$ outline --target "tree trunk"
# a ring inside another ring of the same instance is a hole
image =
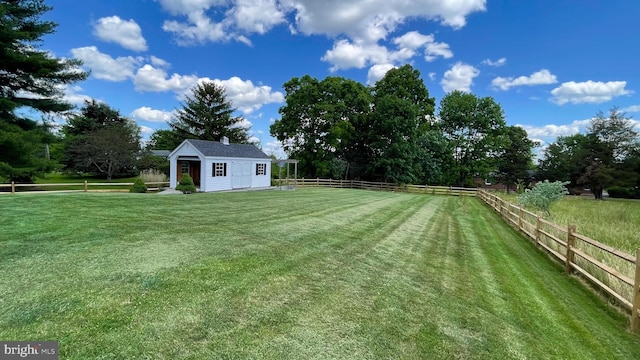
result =
[[[602,200],[603,194],[603,188],[601,187],[592,187],[592,191],[596,200]]]

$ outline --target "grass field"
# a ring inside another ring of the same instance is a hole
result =
[[[577,232],[631,254],[635,255],[636,251],[640,246],[640,200],[635,200],[607,198],[603,200],[595,200],[591,197],[581,196],[565,196],[565,198],[555,203],[551,207],[552,216],[549,220],[564,226],[571,224],[577,224]],[[517,204],[517,198],[515,194],[495,193],[512,203]]]
[[[640,336],[627,332],[628,320],[596,296],[503,222],[478,199],[336,189],[307,189],[303,190],[163,196],[148,194],[19,194],[0,198],[0,340],[60,340],[61,359],[211,359],[215,358],[368,359],[378,358],[459,359],[627,359],[640,358]]]

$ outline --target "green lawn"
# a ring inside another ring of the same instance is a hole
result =
[[[0,197],[0,340],[60,340],[61,359],[212,359],[216,358],[365,359],[389,358],[428,359],[511,358],[524,359],[640,359],[640,336],[627,332],[628,318],[618,313],[508,226],[478,199],[341,189],[305,189],[301,190],[164,196],[151,194],[19,194]]]

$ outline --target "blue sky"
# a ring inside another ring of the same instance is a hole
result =
[[[278,108],[284,104],[283,84],[292,78],[308,74],[319,79],[329,76],[340,76],[373,85],[390,68],[409,63],[420,71],[428,90],[438,103],[447,92],[454,90],[468,91],[480,96],[491,96],[503,107],[508,125],[522,125],[532,138],[546,145],[560,135],[570,135],[582,131],[597,111],[617,106],[636,119],[640,114],[640,43],[637,26],[640,2],[621,0],[529,1],[487,0],[82,0],[48,0],[48,4],[55,8],[44,17],[59,24],[56,33],[45,37],[41,47],[60,57],[78,57],[92,73],[89,79],[66,89],[66,100],[79,105],[91,97],[104,102],[134,120],[142,127],[145,139],[154,129],[167,129],[172,112],[179,107],[185,93],[199,81],[208,80],[222,84],[239,112],[251,125],[250,134],[260,141],[264,150],[281,156],[277,142],[269,134],[269,125],[279,117]]]

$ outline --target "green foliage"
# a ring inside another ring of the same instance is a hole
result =
[[[215,141],[219,141],[226,136],[232,143],[247,143],[248,139],[247,128],[242,125],[244,120],[242,117],[234,117],[233,114],[236,110],[228,98],[224,86],[208,81],[197,84],[186,97],[181,109],[177,109],[176,118],[169,124],[174,135],[161,134],[169,139],[162,139],[168,142],[178,139],[178,144],[185,139],[195,139]]]
[[[497,176],[501,182],[507,184],[507,192],[508,194],[511,186],[530,178],[529,172],[533,167],[533,149],[536,144],[532,141],[528,139],[528,134],[522,127],[516,126],[508,126],[506,129],[506,143],[499,153],[498,158]]]
[[[468,182],[475,176],[479,176],[485,178],[490,171],[496,168],[498,160],[497,156],[507,143],[506,128],[503,111],[500,105],[490,97],[481,98],[472,94],[454,91],[445,96],[440,103],[439,116],[440,120],[437,125],[449,142],[454,154],[454,163],[450,170],[456,184],[463,185]]]
[[[167,158],[160,156],[153,155],[151,152],[145,151],[141,157],[137,161],[136,168],[141,171],[152,170],[156,170],[168,176],[170,171],[170,162]]]
[[[338,77],[328,77],[321,81],[306,75],[301,78],[293,78],[283,85],[286,95],[286,104],[279,109],[282,118],[275,121],[270,128],[271,135],[279,140],[290,157],[299,160],[300,175],[306,177],[323,177],[344,178],[347,171],[358,168],[367,156],[362,154],[366,151],[364,145],[367,132],[367,117],[370,111],[371,97],[369,90],[363,85],[357,82]],[[344,163],[349,164],[342,170]]]
[[[141,178],[137,178],[134,183],[134,185],[130,188],[130,192],[133,193],[146,193],[147,191],[147,187],[143,180]]]
[[[133,121],[120,115],[118,111],[111,108],[107,105],[93,101],[86,101],[80,113],[70,117],[63,129],[65,136],[65,157],[63,161],[65,165],[65,171],[79,173],[85,172],[103,174],[109,182],[115,175],[129,175],[133,173],[140,151],[140,127]]]
[[[182,143],[185,139],[178,136],[177,132],[170,130],[160,129],[153,132],[150,137],[150,142],[146,149],[153,150],[172,150]]]
[[[612,186],[606,189],[609,197],[613,198],[640,199],[640,192],[637,188],[631,187]]]
[[[545,181],[536,183],[536,185],[531,189],[527,189],[517,197],[519,203],[527,207],[531,207],[543,211],[548,215],[550,215],[550,208],[553,203],[563,198],[565,194],[568,194],[566,187],[570,182],[563,182],[557,181],[553,182]]]
[[[428,156],[429,152],[420,152],[420,136],[430,125],[428,121],[434,116],[435,99],[429,97],[429,93],[420,77],[420,73],[409,65],[389,70],[382,79],[377,82],[373,90],[373,111],[371,115],[371,123],[368,142],[373,155],[371,167],[373,171],[372,178],[395,183],[412,183],[421,177],[422,173],[421,165],[428,160],[419,158]]]
[[[0,180],[23,182],[32,182],[36,176],[40,176],[56,167],[55,162],[50,161],[45,150],[47,145],[57,140],[50,134],[44,120],[40,123],[16,114],[15,110],[19,108],[29,108],[43,113],[59,113],[71,109],[72,105],[62,100],[64,86],[86,79],[89,74],[77,70],[82,62],[74,59],[61,59],[53,57],[50,52],[38,50],[43,36],[54,33],[56,24],[50,21],[41,21],[40,18],[51,9],[43,0],[25,0],[21,1],[0,1]]]
[[[179,191],[181,191],[186,194],[195,193],[197,190],[193,181],[193,180],[189,174],[185,173],[184,175],[183,173],[181,179],[175,189]]]

